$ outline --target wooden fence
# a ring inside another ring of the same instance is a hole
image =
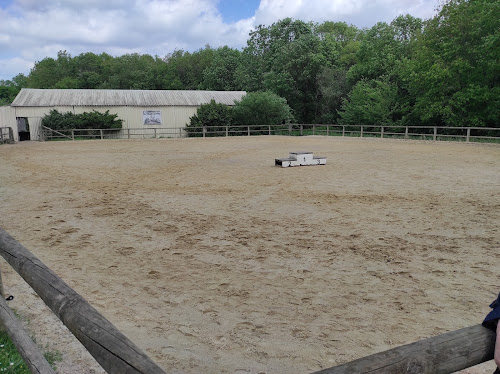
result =
[[[120,374],[165,374],[165,372],[103,316],[84,299],[23,246],[0,227],[0,254],[12,267],[32,288],[91,354],[107,373]],[[30,369],[32,373],[53,373],[51,368],[40,362],[41,354],[33,344],[25,344],[29,338],[25,332],[18,333],[20,325],[12,314],[0,302],[0,309],[7,313],[0,313],[0,319]]]
[[[40,140],[67,140],[90,139],[126,139],[149,138],[214,137],[273,135],[301,136],[308,135],[338,136],[345,137],[369,137],[432,140],[436,141],[443,140],[449,140],[471,142],[500,142],[500,128],[463,127],[415,126],[347,126],[328,124],[289,124],[285,125],[265,126],[254,125],[250,126],[209,126],[197,128],[158,128],[152,127],[121,129],[83,129],[55,130],[42,126],[40,133]]]
[[[495,333],[481,325],[477,325],[437,336],[358,359],[342,365],[319,371],[313,374],[423,374],[449,374],[493,359],[495,343]]]

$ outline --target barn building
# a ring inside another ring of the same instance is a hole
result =
[[[14,140],[40,140],[41,119],[51,111],[55,109],[62,113],[70,112],[78,114],[95,110],[103,113],[108,110],[110,114],[117,114],[119,119],[123,119],[122,130],[132,134],[144,134],[155,129],[179,129],[185,127],[201,105],[209,103],[212,99],[216,102],[231,106],[245,95],[246,91],[144,90],[111,90],[89,89],[31,89],[23,88],[9,107],[0,107],[0,127],[12,127],[14,135]]]

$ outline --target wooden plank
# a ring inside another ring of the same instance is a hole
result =
[[[23,246],[0,227],[0,253],[6,260],[33,289],[85,347],[102,367],[109,373],[124,374],[132,374],[142,373],[146,374],[166,373],[158,366],[143,352],[84,299]]]
[[[449,374],[493,359],[495,343],[495,333],[481,325],[477,325],[444,334],[375,354],[338,366],[319,371],[313,374],[363,374],[367,373],[374,374]]]
[[[52,368],[24,328],[12,312],[3,298],[0,298],[0,323],[7,333],[28,367],[32,374],[56,374]]]

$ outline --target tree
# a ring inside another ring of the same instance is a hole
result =
[[[419,40],[412,70],[408,78],[411,92],[416,98],[414,114],[423,124],[454,126],[479,126],[498,127],[500,122],[500,39],[500,3],[495,0],[449,0],[442,5],[438,14],[427,22],[422,36]]]
[[[285,99],[271,92],[255,92],[246,94],[239,102],[238,101],[232,110],[233,118],[233,123],[237,125],[253,125],[260,126],[277,125],[286,123],[290,123],[293,119],[291,109],[288,105]]]
[[[26,86],[26,78],[23,74],[19,74],[10,80],[0,80],[0,106],[9,105],[15,98],[21,89]]]
[[[366,80],[364,79],[357,82],[348,96],[343,101],[342,108],[339,113],[340,117],[340,123],[343,125],[356,125],[371,126],[394,125],[393,116],[396,110],[397,104],[396,96],[397,94],[397,89],[395,85],[390,83],[387,79],[383,80]]]
[[[337,123],[339,119],[339,112],[341,108],[343,100],[349,92],[351,87],[347,79],[347,71],[341,68],[335,68],[325,67],[318,75],[318,85],[321,96],[321,113],[319,117],[319,122],[324,123]]]
[[[318,90],[316,77],[322,67],[328,63],[323,45],[319,37],[315,32],[315,24],[287,18],[268,27],[260,26],[250,33],[250,37],[243,52],[242,67],[238,72],[237,76],[245,90],[256,91],[262,90],[273,92],[287,100],[301,122],[313,121],[318,113]]]
[[[200,136],[203,127],[209,127],[209,131],[216,136],[224,133],[225,135],[226,126],[230,126],[232,117],[231,112],[231,108],[225,104],[217,103],[213,99],[207,104],[202,104],[198,109],[195,115],[190,118],[190,124],[186,126],[186,130],[190,136]]]
[[[203,88],[210,90],[219,90],[223,91],[234,90],[239,90],[242,88],[236,83],[235,75],[240,62],[241,51],[224,46],[215,50],[213,59],[208,67],[203,72]]]

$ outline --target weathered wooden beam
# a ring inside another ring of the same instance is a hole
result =
[[[476,325],[430,338],[375,354],[338,366],[319,371],[312,374],[396,374],[449,374],[493,359],[495,343],[495,333],[480,325]]]
[[[7,305],[7,304],[3,297],[0,300],[0,323],[9,336],[31,372],[34,374],[56,374],[52,368],[24,328]]]
[[[135,374],[139,373],[148,374],[165,373],[164,371],[84,299],[23,246],[12,237],[4,230],[0,228],[0,254],[19,274],[25,280],[92,355],[108,374]]]

